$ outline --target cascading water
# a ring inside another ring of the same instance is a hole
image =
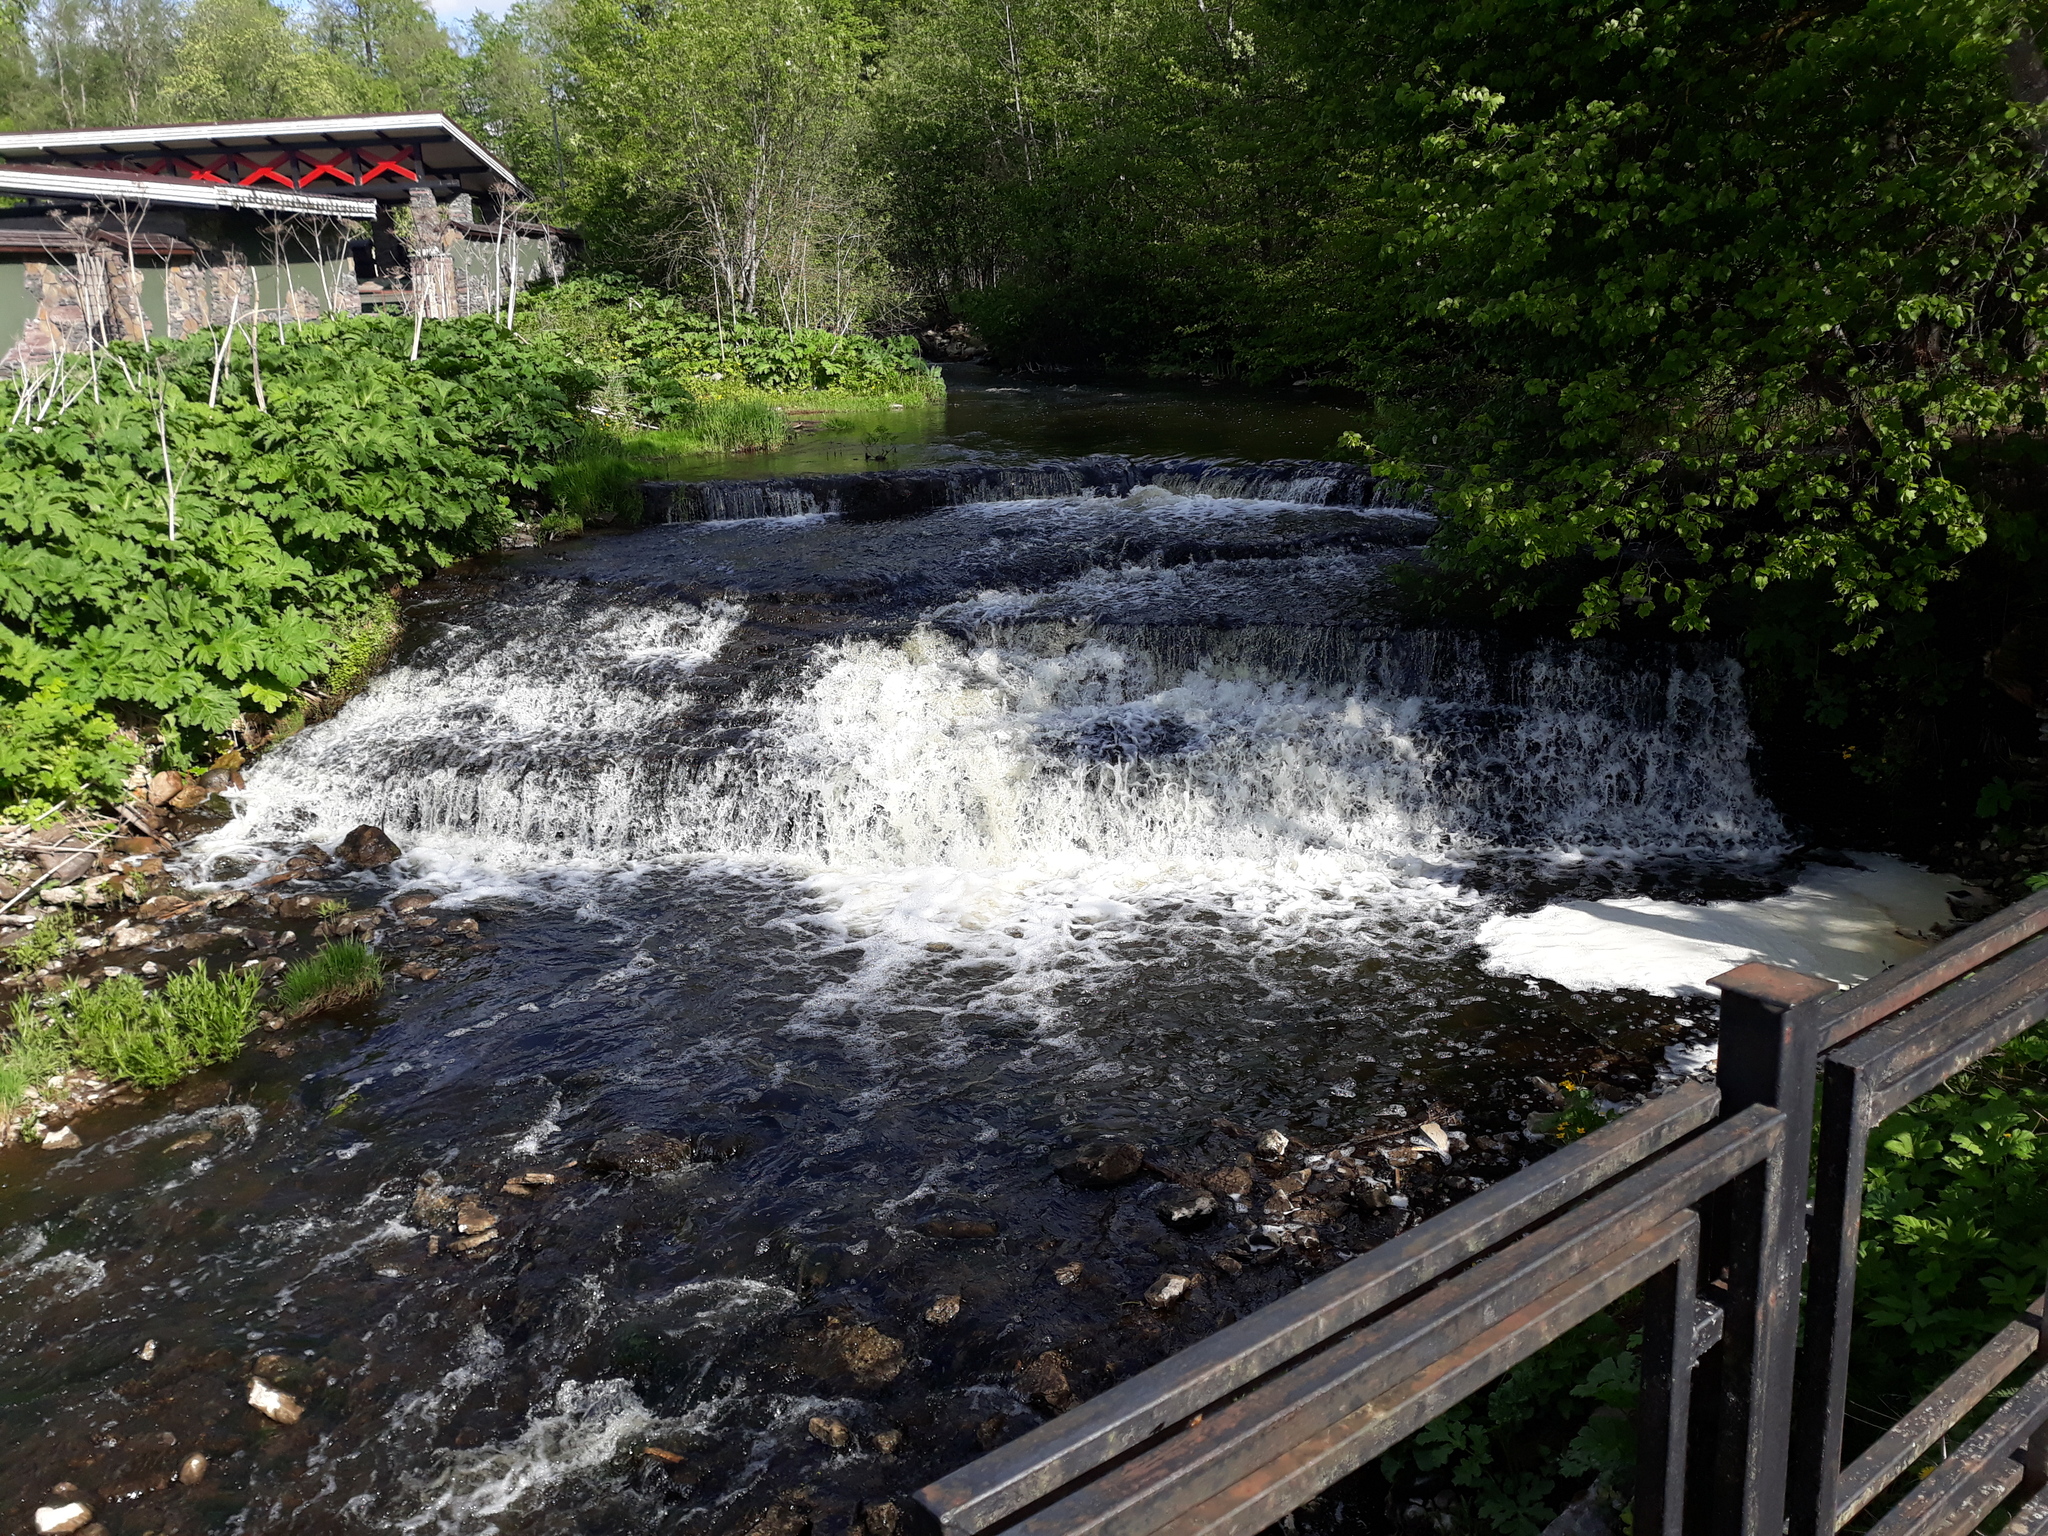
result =
[[[1079,1391],[1096,1391],[1399,1227],[1408,1196],[1324,1224],[1243,1208],[1192,1234],[1161,1224],[1155,1175],[1112,1192],[1075,1192],[1050,1176],[1052,1154],[1096,1134],[1145,1142],[1163,1170],[1261,1124],[1329,1144],[1424,1112],[1462,1118],[1476,1148],[1422,1201],[1515,1167],[1530,1075],[1634,1071],[1697,1017],[1685,1003],[1581,996],[1487,970],[1475,934],[1562,883],[1603,891],[1761,889],[1784,828],[1751,786],[1737,670],[1706,649],[1513,648],[1483,636],[1402,630],[1384,583],[1432,525],[1287,468],[1086,479],[1049,495],[951,504],[896,521],[812,502],[781,515],[687,521],[536,551],[428,587],[400,658],[342,711],[267,754],[201,861],[214,880],[259,880],[297,847],[376,822],[408,851],[399,864],[316,887],[359,907],[414,889],[482,922],[494,954],[412,970],[368,1017],[238,1065],[235,1114],[147,1106],[34,1186],[0,1190],[0,1331],[65,1343],[29,1361],[0,1424],[26,1484],[107,1479],[165,1429],[217,1459],[206,1519],[252,1532],[746,1532],[778,1506],[833,1532],[1038,1419],[1017,1366],[1054,1351]],[[432,1253],[412,1197],[429,1170],[501,1211],[509,1237],[473,1254]],[[724,1149],[721,1158],[644,1179],[584,1177],[593,1138],[632,1124]],[[241,1382],[260,1366],[310,1403],[301,1426],[251,1429]],[[1172,1314],[1132,1304],[1170,1267],[1207,1277]],[[845,1364],[860,1328],[901,1346],[885,1370]],[[115,1533],[179,1529],[149,1493]],[[507,1194],[510,1175],[545,1167],[557,1185]],[[822,1417],[854,1437],[835,1452],[807,1427]],[[165,1369],[134,1364],[142,1338],[159,1339]]]

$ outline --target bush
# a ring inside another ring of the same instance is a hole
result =
[[[97,385],[37,419],[26,408],[62,385],[43,374],[0,385],[0,410],[20,419],[0,436],[0,801],[116,793],[139,748],[117,721],[158,729],[173,762],[190,762],[247,708],[276,713],[311,678],[374,666],[387,589],[492,546],[513,521],[509,497],[538,491],[549,466],[579,435],[575,408],[597,380],[553,348],[526,344],[482,317],[427,325],[414,363],[411,326],[374,315],[263,332],[261,400],[240,340],[214,399],[215,337],[206,334],[146,353],[124,344],[96,360]]]
[[[373,997],[383,987],[382,961],[360,941],[349,940],[326,943],[315,955],[293,964],[285,973],[278,990],[278,1003],[290,1016],[299,1017]]]

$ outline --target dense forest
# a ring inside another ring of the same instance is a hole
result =
[[[593,264],[653,282],[716,317],[877,333],[965,321],[1001,362],[1347,386],[1359,392],[1359,427],[1346,449],[1435,497],[1444,602],[1579,634],[1739,636],[1755,668],[1758,717],[1798,779],[1781,796],[1930,831],[2030,811],[2043,646],[2028,558],[2038,540],[2042,386],[2044,68],[2023,6],[1955,0],[1875,0],[1796,7],[1753,0],[1620,4],[1270,0],[529,0],[447,31],[417,0],[39,0],[12,14],[0,79],[13,128],[437,107],[466,123],[521,171],[547,214],[587,232]]]

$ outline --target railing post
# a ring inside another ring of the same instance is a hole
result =
[[[1691,1505],[1706,1518],[1692,1527],[1696,1536],[1780,1536],[1783,1529],[1818,1040],[1812,1009],[1799,1006],[1836,991],[1833,983],[1781,968],[1752,962],[1710,980],[1721,992],[1719,1074],[1723,1117],[1759,1103],[1779,1110],[1787,1117],[1781,1157],[1730,1185],[1722,1230],[1705,1277],[1712,1283],[1716,1264],[1724,1266],[1726,1324],[1718,1369],[1705,1376],[1704,1429],[1716,1441],[1711,1461],[1701,1459],[1695,1484],[1710,1484]]]

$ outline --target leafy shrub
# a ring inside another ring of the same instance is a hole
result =
[[[1959,1361],[2020,1313],[2039,1294],[2048,1262],[2048,1123],[2048,1035],[2036,1029],[1886,1120],[1870,1136],[1859,1253],[1857,1315],[1851,1355],[1852,1389],[1860,1401],[1916,1399]]]
[[[159,728],[173,760],[186,761],[249,707],[274,713],[309,679],[360,661],[359,622],[389,587],[490,547],[511,523],[510,495],[538,490],[548,466],[579,434],[574,408],[596,380],[554,348],[523,343],[483,317],[428,325],[415,363],[410,325],[370,315],[264,333],[260,402],[241,346],[225,368],[215,404],[213,337],[201,335],[149,353],[119,346],[98,367],[98,385],[64,410],[0,433],[0,801],[117,791],[137,744],[115,730],[119,719]],[[24,385],[0,384],[0,411],[12,411]]]
[[[287,1013],[295,1017],[342,1006],[374,996],[383,986],[381,959],[360,941],[347,940],[327,943],[315,954],[290,966],[279,984],[278,1001]]]
[[[579,358],[620,382],[636,416],[647,425],[688,430],[687,412],[694,401],[738,390],[785,392],[826,390],[854,394],[930,394],[943,387],[920,356],[914,339],[904,335],[883,340],[814,330],[787,330],[742,319],[719,322],[680,299],[612,276],[578,278],[531,296],[525,324],[560,341]]]

